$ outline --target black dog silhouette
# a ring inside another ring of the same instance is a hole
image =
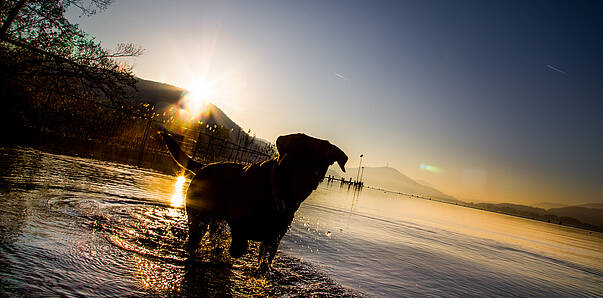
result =
[[[247,252],[248,240],[261,241],[259,260],[260,269],[268,269],[275,255],[280,241],[288,229],[300,204],[315,190],[329,167],[336,161],[344,172],[348,158],[342,150],[326,141],[298,133],[278,137],[276,143],[278,156],[258,164],[246,165],[229,162],[222,162],[205,165],[195,161],[182,151],[175,140],[167,132],[160,132],[173,158],[179,165],[195,174],[190,184],[186,198],[186,206],[189,230],[188,247],[192,252],[197,247],[201,238],[207,230],[211,233],[219,221],[225,220],[230,227],[232,239],[229,252],[232,257],[239,258]]]

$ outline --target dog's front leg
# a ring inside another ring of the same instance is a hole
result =
[[[259,249],[258,262],[258,270],[262,272],[264,272],[268,269],[268,265],[266,261],[266,246],[264,242],[261,242]]]
[[[270,267],[277,252],[279,244],[280,241],[278,240],[275,241],[273,241],[266,245],[266,249],[268,253],[268,255],[267,262]]]
[[[207,224],[203,221],[201,219],[196,212],[190,209],[187,209],[188,229],[189,227],[188,240],[187,238],[186,248],[189,254],[193,255],[199,245],[201,239],[205,233],[207,228]]]
[[[276,248],[278,245],[275,246],[273,241],[269,242],[261,242],[260,246],[258,258],[259,265],[257,270],[262,273],[270,272],[272,261],[276,252]]]
[[[261,274],[267,273],[271,275],[275,273],[275,270],[272,266],[272,263],[277,251],[278,247],[280,241],[274,239],[274,240],[260,243],[260,250],[258,258],[259,265],[258,270]]]
[[[263,241],[262,243],[261,241],[259,249],[258,261],[258,265],[262,266],[261,265],[263,262],[265,258],[266,252],[266,246]]]

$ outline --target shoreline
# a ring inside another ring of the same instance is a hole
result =
[[[426,200],[442,203],[463,207],[468,208],[510,216],[541,222],[554,225],[559,226],[574,228],[590,232],[590,233],[594,232],[603,234],[603,227],[601,227],[585,223],[583,223],[578,219],[571,217],[559,217],[553,214],[545,214],[545,215],[557,217],[561,219],[567,219],[571,221],[576,221],[580,223],[580,225],[563,224],[562,222],[558,223],[553,222],[533,217],[510,213],[497,211],[498,210],[492,210],[485,208],[481,208],[475,204],[468,203],[460,201],[456,202],[441,200],[435,198],[431,198],[425,197],[419,195],[409,194],[404,193],[380,188],[371,186],[365,186],[368,188],[374,190],[381,191],[394,194],[401,195],[412,198],[416,198]]]

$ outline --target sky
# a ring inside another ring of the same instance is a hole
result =
[[[270,141],[283,134],[301,132],[331,141],[350,156],[348,167],[357,167],[362,153],[364,166],[391,166],[412,178],[465,201],[532,203],[547,202],[574,204],[592,202],[603,203],[603,68],[603,2],[593,1],[204,1],[129,1],[116,1],[106,10],[92,16],[72,19],[107,48],[112,48],[122,41],[134,43],[144,48],[146,53],[132,61],[136,76],[192,89],[201,84],[212,86],[211,100],[241,126]]]

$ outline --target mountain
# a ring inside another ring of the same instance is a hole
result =
[[[156,108],[159,110],[163,110],[174,104],[176,104],[182,96],[187,90],[167,84],[138,78],[136,84],[138,96],[140,97],[142,101],[155,104]]]
[[[365,185],[382,188],[387,190],[430,197],[453,202],[459,202],[455,198],[447,195],[432,187],[421,184],[412,179],[393,168],[389,167],[365,167],[363,172],[362,179]],[[339,177],[343,177],[347,179],[351,177],[354,181],[358,173],[358,168],[347,168],[345,174],[333,167],[326,173]]]
[[[178,104],[182,96],[186,94],[187,90],[172,85],[138,78],[136,84],[138,96],[139,96],[141,101],[153,104],[156,108],[157,111],[165,111],[171,107]],[[242,128],[232,120],[218,107],[211,103],[207,103],[207,118],[206,122],[213,123],[220,125],[235,132],[242,130]],[[262,139],[256,138],[255,141],[257,145],[262,146],[269,143],[268,141]],[[232,142],[236,142],[238,134],[234,133],[230,136]],[[247,134],[244,130],[242,133]]]
[[[138,90],[138,94],[142,101],[145,102],[154,104],[158,111],[162,111],[168,109],[172,106],[177,104],[183,95],[186,94],[187,90],[167,84],[143,79],[138,79],[136,86]],[[216,124],[221,125],[229,129],[233,129],[233,131],[237,131],[242,128],[233,121],[218,107],[211,103],[207,103],[207,107],[209,111],[209,116]]]

